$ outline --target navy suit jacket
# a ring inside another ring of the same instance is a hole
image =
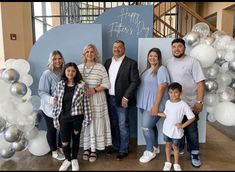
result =
[[[128,99],[128,106],[135,105],[136,105],[136,92],[137,88],[140,83],[139,73],[136,61],[129,58],[125,56],[122,62],[118,71],[115,83],[115,97],[117,105],[121,106],[121,101],[123,97],[123,96]],[[108,74],[108,71],[112,61],[112,58],[111,58],[107,60],[106,61],[104,65]]]

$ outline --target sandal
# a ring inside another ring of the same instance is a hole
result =
[[[89,162],[93,162],[96,161],[97,157],[97,156],[96,152],[91,152],[89,158]]]
[[[83,160],[89,160],[90,152],[90,150],[84,150],[83,156]]]

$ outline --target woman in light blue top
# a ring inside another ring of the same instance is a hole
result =
[[[141,125],[143,133],[146,143],[146,149],[143,154],[140,158],[139,161],[143,163],[146,163],[152,160],[156,155],[156,154],[160,152],[158,145],[158,132],[156,124],[160,118],[157,114],[164,111],[165,102],[168,100],[167,87],[170,82],[169,74],[165,66],[162,65],[162,57],[160,49],[156,48],[153,48],[149,50],[147,57],[147,67],[141,75],[141,83],[137,93],[137,106],[141,114],[142,119],[142,123]]]
[[[61,142],[60,135],[59,133],[57,138],[57,131],[54,127],[52,113],[53,106],[56,101],[56,98],[52,96],[55,91],[57,83],[60,81],[61,74],[63,70],[64,66],[64,60],[63,56],[60,51],[56,50],[54,50],[50,55],[48,62],[48,69],[43,72],[40,78],[38,90],[38,93],[41,99],[40,113],[44,118],[46,122],[47,128],[47,140],[50,148],[52,152],[52,157],[59,160],[64,160],[65,158],[62,151],[62,147]],[[58,142],[58,147],[57,145]]]

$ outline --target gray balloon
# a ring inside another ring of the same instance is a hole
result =
[[[25,149],[28,143],[28,140],[23,137],[19,140],[21,141],[15,142],[14,142],[9,146],[16,151],[21,151]]]
[[[193,47],[197,45],[198,43],[199,45],[200,39],[200,34],[201,33],[192,31],[188,33],[185,38],[185,42],[188,44]]]
[[[218,83],[214,80],[209,80],[211,79],[205,81],[205,83],[206,91],[210,92],[215,91],[218,89]]]
[[[3,71],[2,76],[3,80],[9,83],[13,83],[19,80],[20,76],[20,74],[15,69],[9,68],[11,69],[7,69]]]
[[[4,130],[4,137],[6,141],[10,142],[14,142],[19,140],[22,134],[22,131],[19,130],[16,126],[17,125],[12,125],[8,127]]]
[[[0,133],[4,131],[6,127],[6,123],[5,118],[4,120],[1,116],[0,118]]]
[[[10,87],[10,93],[14,96],[19,97],[23,97],[27,92],[27,87],[24,83],[20,82],[17,82],[13,83]]]
[[[235,73],[235,60],[231,61],[228,63],[228,66],[229,70]]]
[[[7,159],[11,157],[15,154],[15,150],[9,147],[10,148],[2,149],[1,149],[0,153],[1,157]]]

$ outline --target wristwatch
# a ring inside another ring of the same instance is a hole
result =
[[[203,104],[203,102],[202,101],[198,101],[195,103]]]

